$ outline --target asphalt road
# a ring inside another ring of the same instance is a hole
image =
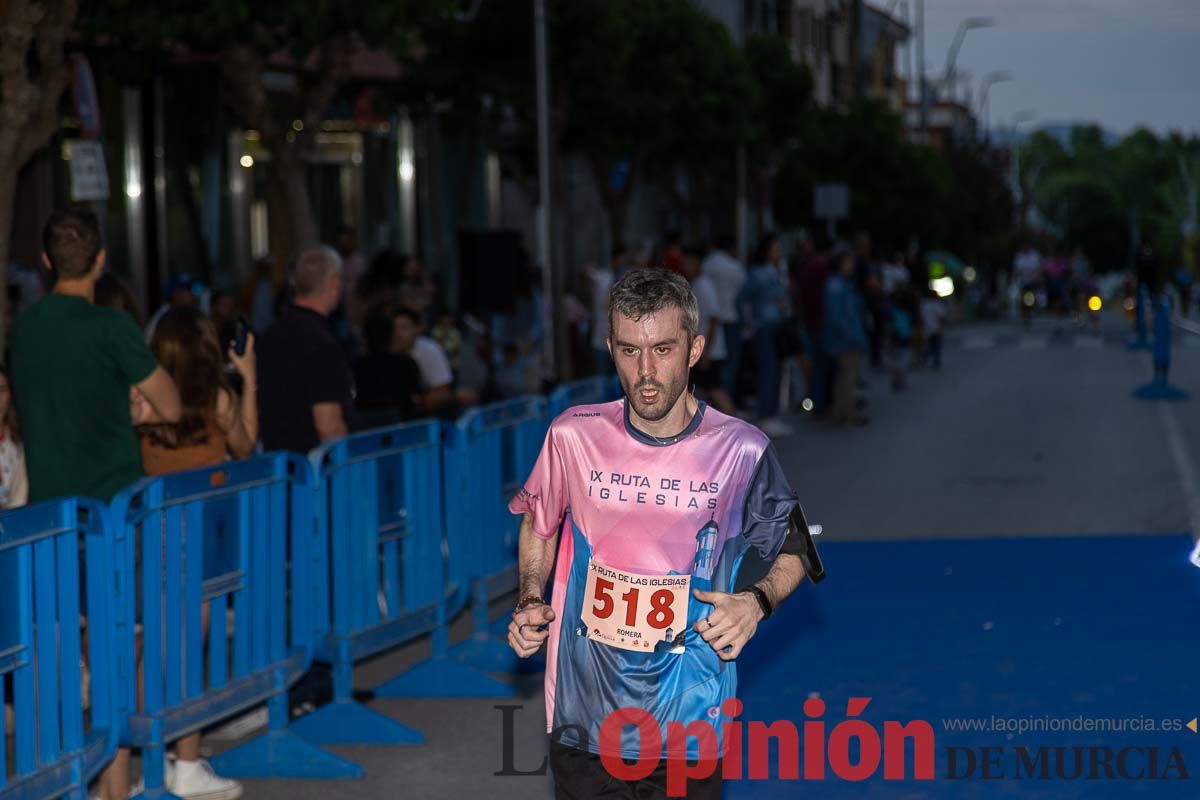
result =
[[[1168,408],[1131,399],[1130,390],[1149,379],[1149,354],[1125,349],[1126,321],[1114,315],[1105,319],[1099,335],[1068,330],[1059,335],[1052,320],[1037,320],[1029,331],[1014,325],[990,324],[956,328],[949,333],[942,372],[915,372],[908,392],[892,393],[883,374],[868,374],[870,426],[842,430],[797,418],[798,433],[775,444],[811,521],[824,526],[826,540],[879,541],[1017,536],[1173,533],[1188,531],[1197,505],[1183,486],[1200,446],[1200,345],[1177,341],[1172,380],[1199,399]],[[501,703],[517,704],[513,765],[522,771],[537,768],[545,753],[540,675],[518,681],[523,696],[515,700],[372,700],[372,708],[425,732],[428,743],[418,747],[331,747],[368,770],[364,780],[329,783],[272,780],[246,782],[247,797],[281,800],[312,798],[538,798],[551,796],[546,777],[496,777],[504,759]],[[425,654],[421,643],[360,667],[355,680],[368,688]]]
[[[1186,531],[1187,514],[1158,406],[1131,398],[1130,389],[1150,379],[1149,354],[1126,349],[1124,319],[1109,317],[1098,336],[1068,328],[1056,336],[1053,321],[1039,318],[1028,332],[1018,326],[989,324],[950,331],[942,373],[915,372],[908,392],[893,393],[878,373],[870,378],[870,427],[848,431],[815,424],[777,447],[811,521],[823,524],[832,539],[896,539],[1014,535],[1056,535]],[[1193,344],[1177,344],[1171,378],[1185,389],[1200,390],[1200,350]],[[1189,425],[1191,404],[1182,404],[1173,409],[1183,428],[1200,435],[1200,425]],[[1200,447],[1196,434],[1187,441]]]

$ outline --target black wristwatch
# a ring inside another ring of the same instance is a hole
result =
[[[752,585],[746,590],[754,595],[763,613],[764,620],[770,617],[773,611],[772,606],[765,592],[756,585]]]

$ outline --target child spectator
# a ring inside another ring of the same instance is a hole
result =
[[[15,405],[12,401],[7,369],[0,367],[0,509],[10,509],[25,505],[28,501],[28,486],[24,454],[19,435]]]

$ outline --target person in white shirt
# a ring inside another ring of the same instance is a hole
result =
[[[736,395],[736,382],[742,355],[742,335],[736,299],[745,282],[747,273],[743,264],[734,256],[735,240],[731,234],[723,234],[716,239],[714,248],[701,262],[699,273],[712,281],[717,303],[717,313],[723,333],[726,353],[721,376],[722,387],[732,409],[732,400]]]
[[[882,289],[885,295],[890,297],[894,293],[909,283],[909,274],[904,262],[904,258],[902,253],[897,252],[891,263],[884,263],[881,267],[881,275]]]
[[[925,346],[924,360],[930,362],[935,370],[941,370],[943,331],[948,312],[944,300],[931,290],[927,289],[920,303],[920,310]]]
[[[684,277],[690,281],[697,300],[699,315],[699,333],[705,336],[706,342],[700,361],[692,368],[691,375],[695,388],[707,394],[707,399],[723,413],[734,414],[735,410],[723,383],[723,366],[728,354],[715,281],[710,276],[702,274],[700,253],[692,248],[685,248],[683,252],[682,267]]]

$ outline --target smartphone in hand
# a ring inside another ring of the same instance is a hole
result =
[[[235,333],[234,338],[231,344],[236,355],[241,356],[245,354],[250,328],[248,321],[244,315],[238,315],[235,324]]]

